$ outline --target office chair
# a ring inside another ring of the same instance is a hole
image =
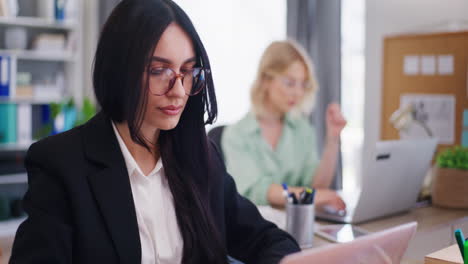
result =
[[[221,140],[222,134],[225,128],[225,126],[223,125],[212,128],[207,134],[208,138],[212,140],[215,144],[219,151],[224,162],[224,156],[221,144]]]

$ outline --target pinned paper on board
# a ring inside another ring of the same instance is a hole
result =
[[[462,140],[461,145],[464,147],[468,147],[468,128],[467,130],[463,130],[462,133],[462,138],[461,142]]]
[[[400,132],[400,138],[404,139],[419,138],[425,138],[429,137],[426,127],[429,129],[433,136],[439,139],[439,143],[446,144],[453,144],[455,139],[455,96],[453,95],[436,94],[432,95],[416,94],[405,94],[400,97],[400,108],[403,108],[411,103],[414,109],[415,109],[413,119],[416,120],[407,130]]]
[[[468,147],[468,109],[464,109],[463,113],[462,133],[461,137],[462,139],[462,143],[461,145],[465,147]]]
[[[438,74],[441,75],[453,75],[454,73],[454,56],[452,55],[439,55],[438,58],[437,64]]]
[[[421,71],[422,75],[435,75],[436,71],[436,57],[433,55],[425,55],[421,56]]]
[[[415,55],[406,55],[408,56],[404,56],[404,60],[403,71],[405,75],[418,75],[419,73],[419,56]]]
[[[466,77],[466,95],[468,99],[468,66],[467,64]]]

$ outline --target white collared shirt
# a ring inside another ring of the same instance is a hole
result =
[[[141,244],[141,264],[180,264],[182,258],[183,242],[177,222],[174,207],[174,201],[166,179],[161,159],[159,159],[154,169],[146,176],[142,172],[142,171],[132,156],[120,135],[113,122],[112,125],[125,161],[130,181],[136,211],[139,233]]]

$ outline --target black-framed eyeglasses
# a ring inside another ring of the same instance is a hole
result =
[[[172,68],[164,68],[153,68],[149,70],[150,84],[150,90],[152,94],[159,96],[165,95],[167,93],[172,89],[177,79],[180,78],[185,91],[185,94],[189,96],[193,96],[197,94],[203,90],[206,85],[206,74],[210,72],[210,70],[199,67],[192,68],[184,70],[184,68],[178,75]]]

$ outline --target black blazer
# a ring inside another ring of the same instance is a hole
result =
[[[130,264],[141,263],[141,251],[137,219],[128,175],[123,156],[109,119],[102,114],[98,114],[86,124],[61,134],[46,138],[32,145],[29,150],[26,159],[29,188],[24,198],[24,207],[29,217],[19,226],[12,250],[11,263],[123,263]],[[280,230],[273,224],[263,219],[256,208],[251,202],[239,195],[232,177],[228,175],[219,154],[211,143],[210,149],[218,176],[215,190],[211,195],[211,208],[215,223],[221,234],[229,255],[246,263],[277,263],[285,255],[299,250],[295,241],[286,233]]]

